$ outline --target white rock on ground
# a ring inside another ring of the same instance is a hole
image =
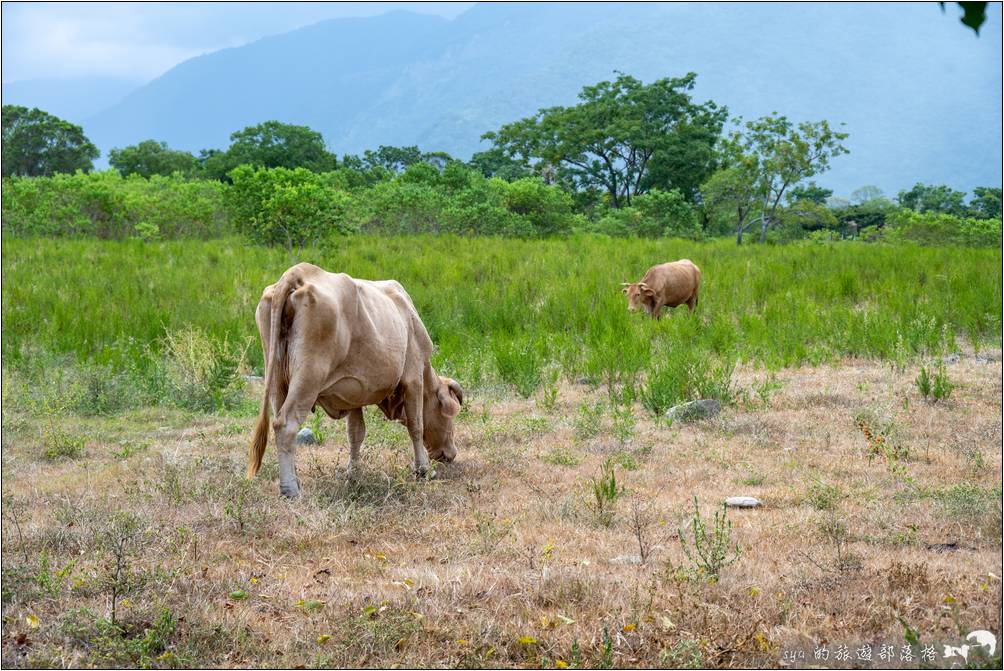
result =
[[[316,437],[313,433],[310,428],[304,427],[297,434],[295,440],[295,444],[300,445],[313,445],[318,443]]]
[[[669,419],[683,421],[694,419],[701,419],[711,417],[719,413],[722,408],[721,404],[718,400],[712,399],[702,399],[685,403],[672,407],[665,413],[665,417]]]
[[[725,501],[726,506],[731,507],[754,508],[762,505],[761,501],[754,497],[746,496],[735,496],[731,497],[728,497]]]

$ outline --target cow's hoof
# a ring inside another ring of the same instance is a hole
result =
[[[425,465],[416,468],[414,472],[416,480],[418,481],[435,479],[436,475],[436,471],[429,466]]]
[[[282,497],[293,499],[298,498],[300,494],[300,490],[299,485],[285,486],[280,485],[280,493]]]

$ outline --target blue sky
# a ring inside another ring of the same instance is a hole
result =
[[[310,3],[304,2],[232,3],[218,2],[196,3],[118,3],[4,2],[2,6],[2,81],[6,83],[33,79],[93,76],[121,78],[139,83],[153,79],[180,62],[192,57],[223,48],[241,45],[267,35],[284,32],[330,18],[377,15],[400,8],[452,18],[474,4],[440,2]]]

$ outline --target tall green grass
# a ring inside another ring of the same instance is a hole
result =
[[[437,236],[368,237],[340,238],[329,248],[308,249],[300,259],[361,278],[396,278],[408,289],[437,346],[436,366],[470,386],[504,384],[530,396],[554,367],[571,380],[583,375],[607,384],[630,383],[673,369],[672,359],[713,368],[745,360],[771,368],[824,362],[842,356],[889,358],[940,353],[963,338],[980,345],[1000,345],[1002,299],[1000,250],[871,245],[856,243],[737,247],[728,241],[618,240],[589,236],[533,241]],[[117,369],[142,368],[161,354],[166,333],[194,327],[237,349],[251,341],[247,360],[259,371],[262,363],[253,313],[263,287],[275,281],[293,260],[282,250],[250,246],[237,238],[205,241],[4,240],[3,250],[3,365],[31,365],[31,358],[60,355]],[[703,271],[699,308],[691,316],[682,306],[658,322],[628,311],[619,283],[639,279],[650,265],[690,257]]]

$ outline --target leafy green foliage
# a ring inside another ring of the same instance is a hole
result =
[[[618,237],[645,237],[649,238],[662,237],[700,238],[702,233],[695,209],[677,189],[666,192],[654,189],[646,193],[636,196],[632,206],[609,210],[593,227],[596,232]]]
[[[912,242],[924,245],[943,245],[950,244],[974,247],[1000,247],[1002,239],[1001,219],[979,219],[955,216],[950,214],[929,212],[923,213],[900,209],[886,216],[885,236],[887,240]]]
[[[986,5],[989,3],[982,1],[963,1],[956,3],[963,11],[960,21],[962,24],[970,28],[978,35],[981,27],[986,20]],[[942,9],[944,12],[946,2],[939,2]]]
[[[690,73],[681,78],[664,78],[646,85],[630,75],[620,74],[615,81],[604,81],[582,89],[578,106],[544,108],[534,116],[505,125],[497,131],[484,134],[505,157],[518,163],[535,162],[535,170],[549,173],[578,190],[599,189],[605,191],[610,207],[630,206],[634,196],[656,187],[668,190],[677,188],[691,194],[713,166],[713,148],[728,112],[711,102],[699,105],[692,102],[689,92],[694,88],[696,74]]]
[[[901,191],[897,198],[900,205],[920,213],[937,213],[964,216],[967,212],[967,208],[964,202],[966,193],[960,191],[956,191],[945,185],[925,185],[917,182],[910,190]]]
[[[732,382],[733,367],[723,364],[717,365],[710,361],[706,353],[691,350],[674,352],[650,368],[648,375],[640,391],[640,399],[645,408],[657,416],[665,413],[669,408],[682,402],[699,399],[713,399],[730,404],[734,399],[735,393]]]
[[[738,561],[742,553],[739,544],[733,541],[731,522],[728,518],[725,504],[715,511],[710,528],[702,516],[695,495],[694,500],[694,510],[691,516],[690,536],[689,540],[685,529],[679,529],[678,536],[683,552],[691,564],[690,568],[694,575],[711,582],[717,582],[723,569]]]
[[[761,226],[760,242],[765,242],[767,229],[779,221],[778,210],[789,189],[810,178],[827,170],[832,159],[848,152],[842,143],[848,137],[846,133],[834,131],[827,121],[794,123],[782,115],[773,114],[745,123],[740,130],[734,130],[722,144],[723,164],[740,172],[729,179],[752,180],[752,193],[743,197],[749,201],[747,208],[758,215]],[[737,217],[737,242],[741,242],[743,217]],[[726,201],[738,200],[735,194]],[[730,191],[737,191],[733,184]]]
[[[257,168],[247,165],[242,165],[230,172],[233,183],[226,193],[226,203],[236,229],[257,244],[281,245],[291,252],[335,234],[345,234],[355,230],[346,218],[351,198],[343,192],[328,186],[323,177],[304,168]]]
[[[954,386],[949,379],[944,362],[940,362],[935,366],[927,367],[921,366],[920,372],[915,381],[918,390],[925,399],[931,398],[935,401],[946,399],[950,396]]]
[[[2,177],[19,176],[50,176],[57,173],[72,173],[78,170],[89,171],[92,167],[92,161],[100,155],[99,149],[84,135],[82,128],[39,109],[13,105],[4,105],[2,109]]]
[[[999,219],[1002,217],[1002,189],[989,187],[976,187],[973,191],[973,198],[970,204],[970,208],[971,216],[976,218]]]
[[[121,149],[113,148],[109,153],[109,164],[124,176],[135,174],[145,177],[156,175],[168,176],[176,172],[189,176],[195,173],[198,167],[198,160],[189,152],[169,149],[166,143],[153,140],[148,140]]]
[[[613,523],[617,501],[624,495],[625,489],[623,485],[618,484],[616,476],[616,466],[612,460],[608,460],[601,467],[599,475],[591,479],[591,488],[592,498],[590,502],[590,508],[601,525],[609,527]]]
[[[788,199],[793,203],[807,200],[819,205],[825,205],[827,201],[833,194],[833,190],[818,186],[813,180],[806,184],[802,184],[791,188],[788,192]]]
[[[19,236],[95,237],[109,239],[140,237],[145,239],[191,237],[200,238],[217,237],[230,231],[223,205],[223,185],[211,181],[187,179],[179,175],[167,177],[155,175],[148,180],[136,175],[125,179],[112,170],[98,173],[57,174],[51,177],[21,178],[4,178],[2,191],[3,233]]]
[[[167,332],[164,337],[166,382],[168,395],[181,407],[193,410],[208,411],[231,409],[240,404],[243,381],[238,372],[243,362],[243,351],[236,356],[226,337],[221,341],[213,340],[191,326],[175,332]]]
[[[272,120],[237,131],[230,135],[231,144],[226,151],[209,150],[203,152],[201,159],[205,176],[214,179],[225,179],[235,167],[246,164],[257,167],[294,169],[299,168],[317,172],[327,171],[336,168],[336,157],[328,152],[321,134],[305,126],[287,124]]]
[[[447,164],[442,172],[424,162],[414,164],[397,177],[376,184],[364,192],[356,194],[357,207],[353,211],[353,219],[363,231],[388,234],[401,233],[446,232],[467,235],[497,235],[529,238],[568,234],[580,219],[574,214],[572,197],[560,188],[547,185],[535,178],[523,178],[508,182],[498,177],[486,178],[479,172],[455,161]]]

